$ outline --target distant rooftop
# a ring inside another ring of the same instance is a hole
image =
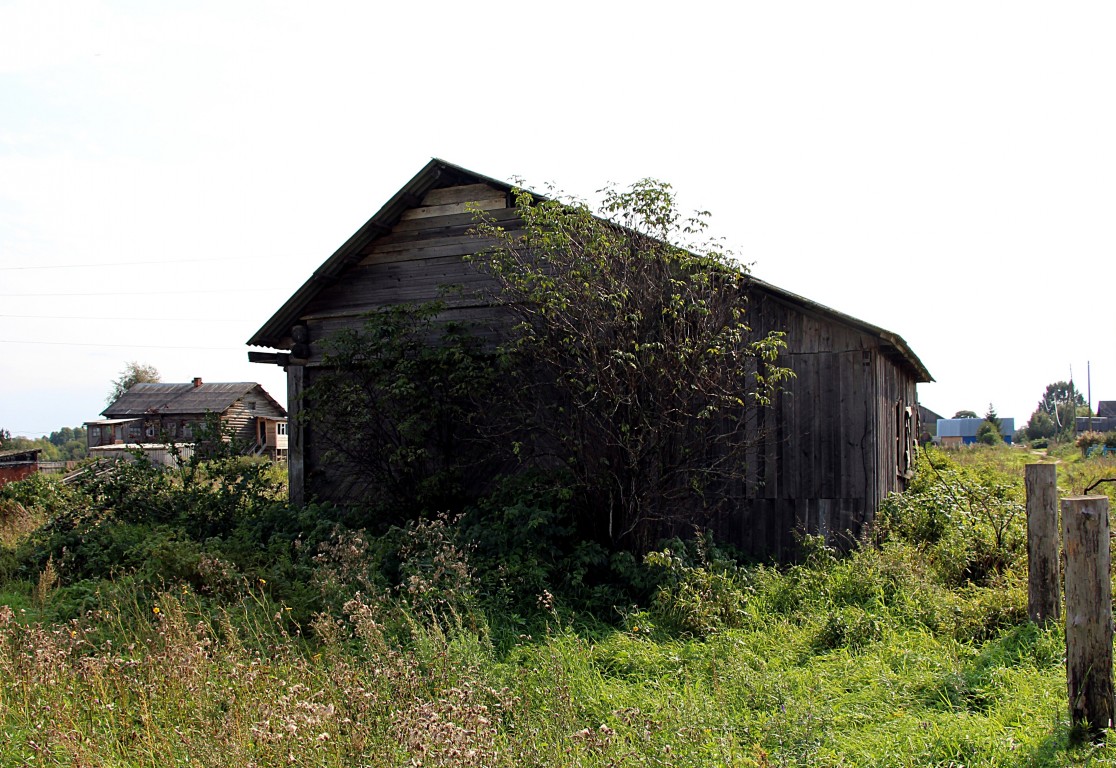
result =
[[[283,414],[286,410],[256,382],[203,383],[200,378],[188,383],[137,383],[105,409],[102,413],[106,418],[113,419],[142,416],[148,414],[201,414],[207,412],[221,413],[254,390],[258,390],[262,396],[273,403]]]

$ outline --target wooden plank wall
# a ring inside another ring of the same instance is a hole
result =
[[[881,498],[901,485],[895,471],[903,446],[896,438],[906,407],[915,408],[914,379],[881,352],[879,338],[762,293],[752,294],[749,319],[755,329],[782,328],[786,333],[787,350],[781,361],[797,374],[769,408],[754,417],[762,442],[750,464],[749,501],[726,528],[749,551],[784,557],[795,551],[795,532],[822,536],[832,545],[848,547],[867,531]]]
[[[351,494],[351,474],[322,460],[329,447],[324,438],[301,424],[298,418],[304,390],[311,386],[322,363],[323,341],[341,330],[360,328],[369,309],[407,302],[444,301],[448,308],[441,318],[468,325],[472,333],[494,339],[507,321],[502,311],[488,302],[495,282],[461,257],[482,251],[492,243],[468,234],[475,225],[475,215],[466,209],[472,203],[501,223],[513,225],[518,219],[504,191],[481,183],[430,190],[417,207],[407,210],[389,232],[371,242],[330,287],[317,294],[300,318],[307,327],[311,353],[305,364],[288,367],[288,462],[292,501],[299,504],[319,494],[339,502]]]
[[[881,499],[902,484],[895,470],[902,452],[896,429],[902,430],[902,409],[915,406],[914,382],[902,368],[881,352],[879,338],[776,295],[754,290],[750,296],[749,322],[759,331],[783,329],[788,344],[784,360],[798,375],[768,408],[754,410],[748,417],[759,439],[743,486],[750,501],[719,519],[716,527],[734,543],[760,556],[786,557],[796,549],[795,532],[823,535],[831,544],[846,545],[863,533]],[[468,234],[475,220],[465,207],[472,201],[511,228],[517,220],[504,192],[483,184],[434,189],[382,236],[371,242],[331,287],[322,291],[308,306],[301,319],[308,326],[311,354],[305,369],[294,365],[288,396],[291,410],[290,452],[292,499],[297,484],[335,494],[346,484],[343,468],[329,469],[322,465],[323,442],[297,424],[298,397],[321,363],[322,340],[342,329],[359,327],[368,309],[402,302],[441,299],[447,303],[446,319],[467,324],[474,333],[495,339],[508,320],[502,309],[491,305],[494,283],[475,266],[461,259],[490,245]]]
[[[496,221],[513,226],[517,219],[514,208],[508,208],[507,194],[483,183],[432,190],[425,195],[419,207],[407,210],[390,232],[374,240],[332,286],[324,290],[309,304],[301,319],[308,325],[312,353],[308,365],[320,364],[321,340],[342,329],[358,327],[363,323],[362,315],[371,308],[411,302],[444,301],[449,309],[445,319],[466,323],[481,336],[495,336],[502,322],[500,310],[491,306],[496,283],[477,266],[462,259],[492,246],[495,242],[468,234],[475,225],[475,215],[465,210],[470,204],[488,212]]]

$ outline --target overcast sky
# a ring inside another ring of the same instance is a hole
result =
[[[1116,265],[1116,3],[784,2],[341,3],[0,0],[0,427],[32,437],[98,417],[111,381],[129,360],[155,365],[167,381],[258,381],[282,400],[282,369],[248,363],[246,341],[331,253],[434,155],[492,177],[555,185],[585,198],[605,184],[654,177],[673,183],[684,207],[710,209],[713,227],[762,279],[904,336],[938,381],[919,387],[922,403],[945,416],[963,408],[1026,420],[1048,383],[1073,375],[1083,391],[1091,360],[1093,401],[1116,398]]]

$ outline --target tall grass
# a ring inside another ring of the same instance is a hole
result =
[[[98,603],[73,621],[51,623],[31,603],[0,606],[0,765],[167,766],[711,766],[1059,766],[1116,764],[1116,743],[1070,746],[1062,634],[1025,621],[1024,564],[1011,536],[1002,536],[994,567],[967,570],[957,564],[988,555],[997,526],[1016,502],[1014,468],[971,464],[935,454],[938,471],[924,474],[905,501],[893,504],[883,542],[840,557],[816,541],[806,542],[807,557],[796,566],[741,568],[703,549],[695,560],[675,550],[659,552],[648,567],[668,571],[655,598],[640,606],[626,606],[613,626],[572,614],[547,595],[530,625],[511,622],[453,586],[472,580],[467,554],[436,532],[426,540],[438,545],[404,568],[404,589],[386,589],[366,579],[348,587],[333,563],[330,606],[303,624],[262,577],[216,596],[183,582],[158,591],[133,589],[128,579],[101,584]]]

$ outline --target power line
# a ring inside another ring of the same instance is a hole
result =
[[[89,316],[55,316],[12,314],[0,314],[0,318],[44,319],[57,320],[85,320],[126,321],[138,321],[149,322],[153,321],[205,323],[226,323],[249,322],[245,319],[182,318],[154,317],[113,317],[103,316],[99,317]]]
[[[238,294],[252,292],[272,292],[279,289],[271,288],[242,288],[238,289],[219,289],[152,291],[120,292],[59,293],[0,293],[0,297],[15,298],[28,298],[32,297],[41,298],[70,297],[119,296],[185,295],[190,294]]]
[[[0,267],[0,271],[35,270],[89,268],[120,266],[157,265],[180,264],[186,263],[235,262],[273,260],[269,257],[231,257],[233,258],[191,259],[109,262],[72,264],[44,265],[28,265]]]
[[[218,347],[196,346],[176,346],[161,344],[152,345],[136,344],[117,344],[95,343],[63,342],[39,341],[9,340],[0,339],[0,343],[31,345],[44,345],[86,347],[123,348],[152,349],[195,350],[218,351],[241,351],[247,349],[247,346],[241,347]]]

